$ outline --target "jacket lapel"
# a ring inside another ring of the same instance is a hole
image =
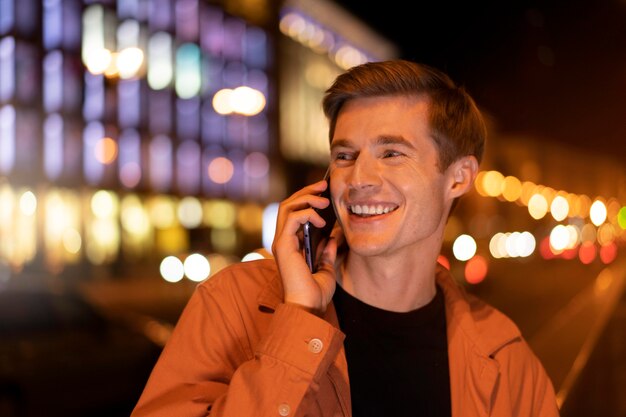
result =
[[[446,312],[451,396],[452,417],[487,416],[491,414],[491,407],[499,376],[499,365],[490,356],[519,335],[519,331],[505,321],[500,322],[500,314],[484,303],[478,301],[473,307],[465,293],[446,269],[440,267],[437,272],[437,282],[444,291]],[[477,322],[489,322],[485,328],[492,331],[480,332],[477,327]]]

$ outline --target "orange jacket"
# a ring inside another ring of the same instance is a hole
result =
[[[131,416],[176,417],[199,416],[268,417],[302,416],[351,417],[351,401],[343,339],[332,302],[322,319],[302,309],[282,303],[282,285],[273,259],[234,264],[198,286],[191,297],[161,355]],[[445,268],[438,268],[436,279],[445,294],[451,395],[452,417],[495,416],[553,417],[559,415],[551,381],[514,324],[500,312],[462,290]]]

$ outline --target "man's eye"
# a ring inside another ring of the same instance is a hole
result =
[[[401,156],[402,154],[403,153],[396,151],[392,150],[388,150],[384,152],[383,153],[383,157],[386,158]]]
[[[336,160],[351,160],[352,158],[352,156],[348,153],[340,152],[336,154],[334,158]]]

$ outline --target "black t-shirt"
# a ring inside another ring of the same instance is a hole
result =
[[[445,309],[442,291],[438,286],[436,295],[430,303],[416,310],[404,313],[393,312],[377,308],[362,302],[349,294],[338,285],[333,299],[337,312],[341,329],[346,335],[345,346],[351,390],[353,417],[379,417],[428,416],[451,417],[449,372],[448,361]]]

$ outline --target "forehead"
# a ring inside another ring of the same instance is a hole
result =
[[[366,140],[373,140],[383,137],[401,137],[417,146],[424,141],[432,142],[428,120],[429,104],[428,99],[423,96],[381,96],[353,99],[345,103],[338,115],[332,141],[331,146],[336,142],[360,142]]]

